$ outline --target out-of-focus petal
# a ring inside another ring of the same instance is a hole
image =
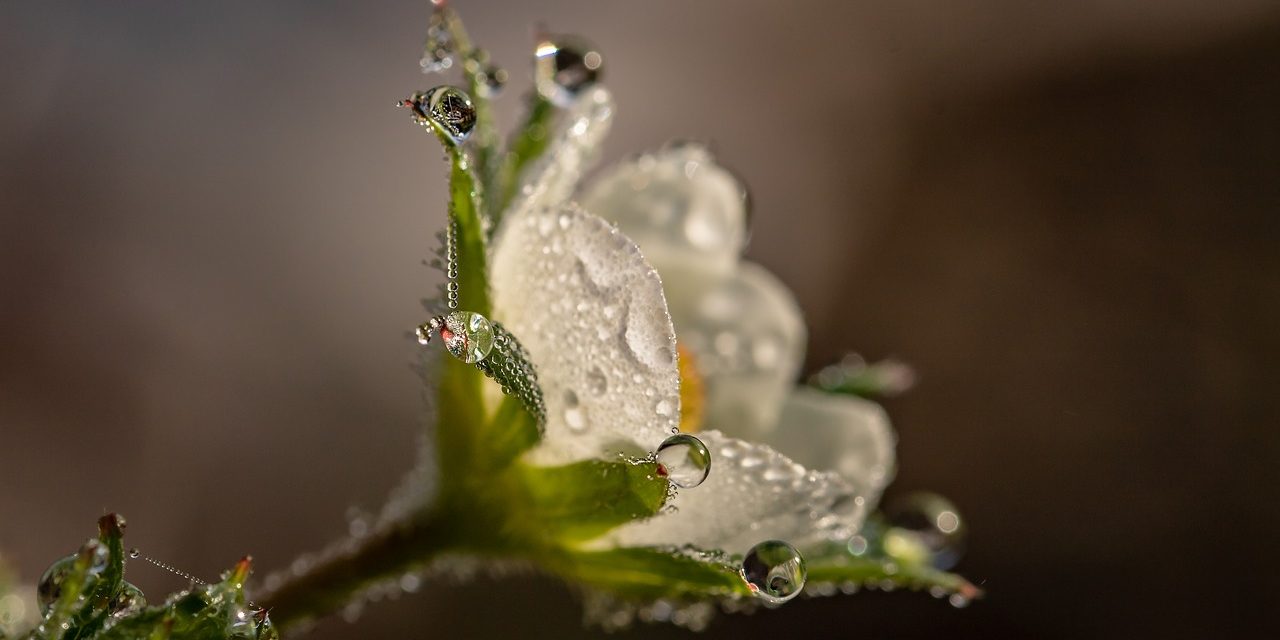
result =
[[[804,356],[806,331],[798,305],[787,288],[765,269],[752,263],[745,263],[718,285],[706,290],[690,305],[672,305],[671,309],[681,343],[694,354],[695,364],[704,379],[706,391],[706,426],[738,437],[759,440],[775,428],[782,403],[793,386]]]
[[[773,445],[807,467],[834,470],[850,483],[860,495],[867,499],[869,508],[874,507],[884,487],[891,481],[895,471],[895,456],[896,437],[886,412],[879,404],[861,398],[800,387],[791,392],[784,404],[777,429],[764,438],[765,443]]]
[[[618,224],[621,229],[641,246],[647,258],[659,271],[667,284],[669,297],[682,303],[697,291],[731,272],[737,262],[747,234],[745,190],[734,175],[717,164],[708,150],[696,144],[681,144],[624,161],[606,170],[585,189],[580,200],[586,209]]]
[[[677,510],[621,527],[607,538],[607,543],[628,546],[691,545],[743,554],[761,540],[784,539],[802,550],[816,543],[848,537],[859,527],[865,514],[865,499],[837,473],[826,471],[811,471],[766,445],[735,439],[716,431],[697,434],[709,448],[712,458],[711,472],[706,481],[697,487],[682,490],[672,501]]]
[[[496,240],[490,272],[496,316],[527,348],[537,371],[548,411],[545,440],[530,453],[534,462],[548,464],[600,457],[613,452],[652,452],[677,426],[680,413],[675,337],[657,272],[651,268],[633,242],[607,222],[570,205],[525,209],[509,216]]]
[[[583,175],[595,161],[602,142],[611,126],[615,106],[611,95],[604,87],[596,86],[578,96],[572,106],[560,118],[554,137],[543,156],[527,171],[517,196],[510,206],[505,218],[520,211],[561,204],[569,200]]]

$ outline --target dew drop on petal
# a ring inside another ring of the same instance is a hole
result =
[[[657,449],[656,458],[659,465],[659,472],[667,477],[672,483],[681,488],[695,487],[703,483],[709,475],[711,463],[711,455],[706,446],[696,437],[686,434],[677,434],[666,439]]]
[[[594,395],[601,395],[607,390],[608,386],[607,378],[604,372],[597,366],[593,366],[589,371],[586,379],[588,391]]]
[[[803,559],[798,551],[790,544],[777,540],[768,540],[755,545],[742,560],[741,574],[758,597],[770,603],[780,603],[788,601],[800,593],[806,581],[807,573]]]
[[[577,393],[572,390],[566,390],[564,396],[564,416],[565,422],[569,429],[576,433],[580,433],[586,430],[587,426],[587,422],[585,414],[586,410],[580,403]]]

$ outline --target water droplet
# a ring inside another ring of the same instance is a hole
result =
[[[129,557],[133,559],[137,559],[141,554],[140,550],[137,548],[131,548],[128,553]]]
[[[111,602],[109,606],[110,615],[116,618],[126,617],[143,609],[147,603],[143,592],[133,584],[124,581],[121,590]]]
[[[594,366],[588,371],[586,379],[588,391],[592,394],[598,396],[605,393],[608,385],[606,376],[599,366]]]
[[[673,405],[669,400],[664,399],[659,401],[655,404],[655,412],[660,416],[667,417],[672,415]]]
[[[678,434],[664,440],[657,450],[656,459],[659,465],[659,472],[666,476],[671,483],[681,488],[691,488],[702,484],[709,475],[711,464],[711,456],[706,446],[696,437],[686,434]]]
[[[77,556],[74,554],[60,559],[51,564],[39,581],[37,588],[37,599],[43,613],[47,615],[61,594],[62,585],[71,571]]]
[[[577,394],[572,390],[566,390],[564,397],[565,406],[564,415],[566,424],[572,431],[580,433],[586,430],[587,424],[585,412],[585,408],[581,406]]]
[[[476,123],[476,111],[469,96],[458,88],[446,85],[433,88],[425,92],[416,92],[409,98],[401,102],[400,106],[412,108],[414,119],[420,124],[434,124],[444,133],[455,146],[461,144],[473,129]]]
[[[885,511],[891,527],[884,537],[884,548],[887,553],[904,561],[927,562],[936,568],[944,570],[952,568],[959,560],[963,550],[964,526],[958,511],[952,503],[940,495],[922,492],[910,494],[892,503]]]
[[[438,332],[448,351],[454,356],[467,363],[475,363],[484,360],[492,350],[495,340],[495,336],[491,323],[482,315],[466,311],[454,311],[445,316],[438,316],[416,328],[416,332],[419,343],[425,345],[430,342],[432,332]]]
[[[590,44],[582,39],[570,36],[556,36],[543,39],[536,48],[535,69],[535,86],[540,95],[560,107],[568,107],[582,90],[594,84],[601,76],[603,60],[601,54]]]
[[[753,547],[744,558],[741,567],[741,574],[756,595],[769,603],[780,603],[788,601],[800,593],[806,580],[807,573],[803,559],[797,550],[790,544],[777,540],[769,540],[760,543]]]

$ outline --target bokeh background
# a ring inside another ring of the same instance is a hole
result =
[[[1280,592],[1274,540],[1280,457],[1275,382],[1280,345],[1280,7],[1270,0],[770,2],[490,2],[458,2],[475,38],[514,72],[500,115],[510,125],[528,81],[531,25],[588,35],[600,44],[620,107],[606,160],[681,137],[708,140],[750,183],[757,209],[750,255],[793,286],[811,327],[810,370],[853,348],[873,358],[896,355],[918,366],[920,387],[887,403],[900,435],[900,472],[890,494],[931,487],[952,496],[968,519],[972,544],[960,568],[991,594],[964,611],[915,593],[797,601],[771,614],[718,618],[707,637],[1181,637],[1270,636]],[[8,2],[0,3],[0,549],[29,580],[88,536],[104,510],[127,514],[132,544],[199,575],[212,576],[247,551],[271,569],[342,534],[349,505],[373,510],[411,464],[421,411],[408,328],[422,319],[417,300],[435,287],[421,261],[444,217],[444,168],[439,150],[392,101],[439,81],[416,70],[427,13],[426,2]],[[333,619],[312,637],[586,637],[572,593],[550,579],[531,577],[443,586],[370,608],[355,627]],[[138,567],[130,575],[150,593],[181,587],[176,578]],[[677,637],[684,631],[652,626],[621,637]]]

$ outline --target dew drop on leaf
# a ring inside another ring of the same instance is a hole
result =
[[[440,128],[454,145],[462,144],[475,126],[477,117],[475,108],[469,96],[458,88],[446,85],[433,88],[425,92],[416,92],[400,104],[413,110],[414,119],[421,124],[433,123]]]
[[[466,311],[454,311],[445,316],[439,332],[447,350],[454,356],[467,363],[479,362],[485,359],[492,350],[495,336],[492,326],[488,319],[477,313]]]
[[[800,593],[806,581],[807,573],[803,559],[797,550],[790,544],[777,540],[768,540],[755,545],[742,560],[741,574],[758,597],[770,603],[780,603],[788,601]]]
[[[695,487],[703,483],[709,475],[711,463],[710,453],[706,446],[696,437],[686,434],[678,434],[668,438],[657,448],[656,459],[659,465],[659,472],[667,477],[670,482],[681,488]]]
[[[109,606],[110,615],[115,618],[123,618],[142,610],[147,604],[144,594],[138,587],[128,582],[124,582],[120,591],[112,600]]]
[[[40,579],[37,588],[37,599],[43,613],[47,615],[50,610],[61,594],[62,586],[74,563],[76,557],[74,554],[58,560],[51,564]]]
[[[886,512],[890,528],[885,534],[883,543],[885,551],[890,555],[907,561],[926,562],[938,569],[945,570],[952,568],[959,561],[963,548],[964,526],[959,512],[951,502],[940,495],[924,492],[910,494],[888,505]]]

